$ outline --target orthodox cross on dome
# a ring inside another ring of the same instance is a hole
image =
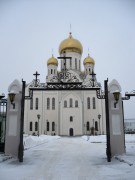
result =
[[[63,53],[63,57],[56,57],[59,59],[63,59],[64,61],[63,75],[65,81],[66,75],[66,70],[67,72],[66,65],[66,59],[72,59],[72,57],[66,57],[66,52],[64,51]]]
[[[38,85],[38,79],[37,78],[40,74],[36,71],[33,75],[35,76],[35,80],[34,78],[35,83],[35,87],[39,86]]]

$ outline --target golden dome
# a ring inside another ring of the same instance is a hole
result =
[[[57,65],[58,67],[58,62],[56,58],[53,57],[53,54],[52,57],[48,59],[47,64],[48,65]]]
[[[94,66],[95,62],[93,58],[89,56],[89,53],[88,56],[85,58],[83,63],[85,64],[83,65],[88,64],[93,64]]]
[[[70,31],[69,37],[61,42],[60,46],[59,47],[59,52],[60,54],[64,52],[64,51],[67,52],[76,52],[82,54],[83,50],[82,44],[78,40],[73,38],[71,33]]]

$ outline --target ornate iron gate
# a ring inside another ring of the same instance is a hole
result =
[[[4,152],[5,145],[5,141],[6,127],[6,119],[7,105],[7,100],[5,99],[1,99],[0,102],[0,152]]]

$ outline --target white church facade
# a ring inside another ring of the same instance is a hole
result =
[[[68,38],[62,41],[59,46],[59,56],[61,57],[55,58],[52,54],[52,57],[48,59],[47,63],[48,71],[46,78],[46,82],[40,83],[37,79],[32,82],[28,84],[25,90],[27,96],[30,88],[34,88],[33,95],[33,99],[25,101],[24,129],[24,133],[29,134],[41,135],[42,134],[52,135],[69,136],[91,135],[94,134],[106,134],[105,109],[104,99],[98,99],[96,93],[96,89],[101,90],[101,86],[97,79],[95,75],[93,80],[92,74],[94,74],[95,60],[89,55],[83,60],[81,59],[83,51],[82,44],[78,40],[73,38],[71,32]],[[83,61],[84,67],[83,72],[81,69],[81,61]],[[60,71],[58,71],[58,66],[60,67]]]

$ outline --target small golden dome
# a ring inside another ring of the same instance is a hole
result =
[[[84,65],[87,64],[93,64],[94,66],[95,62],[94,59],[91,57],[90,57],[89,53],[88,56],[84,59],[83,63]]]
[[[83,63],[85,64],[83,65],[88,64],[93,64],[94,66],[95,62],[93,58],[89,56],[89,53],[88,56],[85,58]]]
[[[60,54],[64,52],[64,51],[67,52],[76,52],[82,54],[83,50],[82,44],[78,40],[73,38],[71,33],[70,31],[69,38],[66,39],[62,41],[59,47],[59,52]]]
[[[58,62],[56,58],[53,57],[53,54],[52,57],[48,59],[47,64],[48,65],[54,65],[58,66]]]

